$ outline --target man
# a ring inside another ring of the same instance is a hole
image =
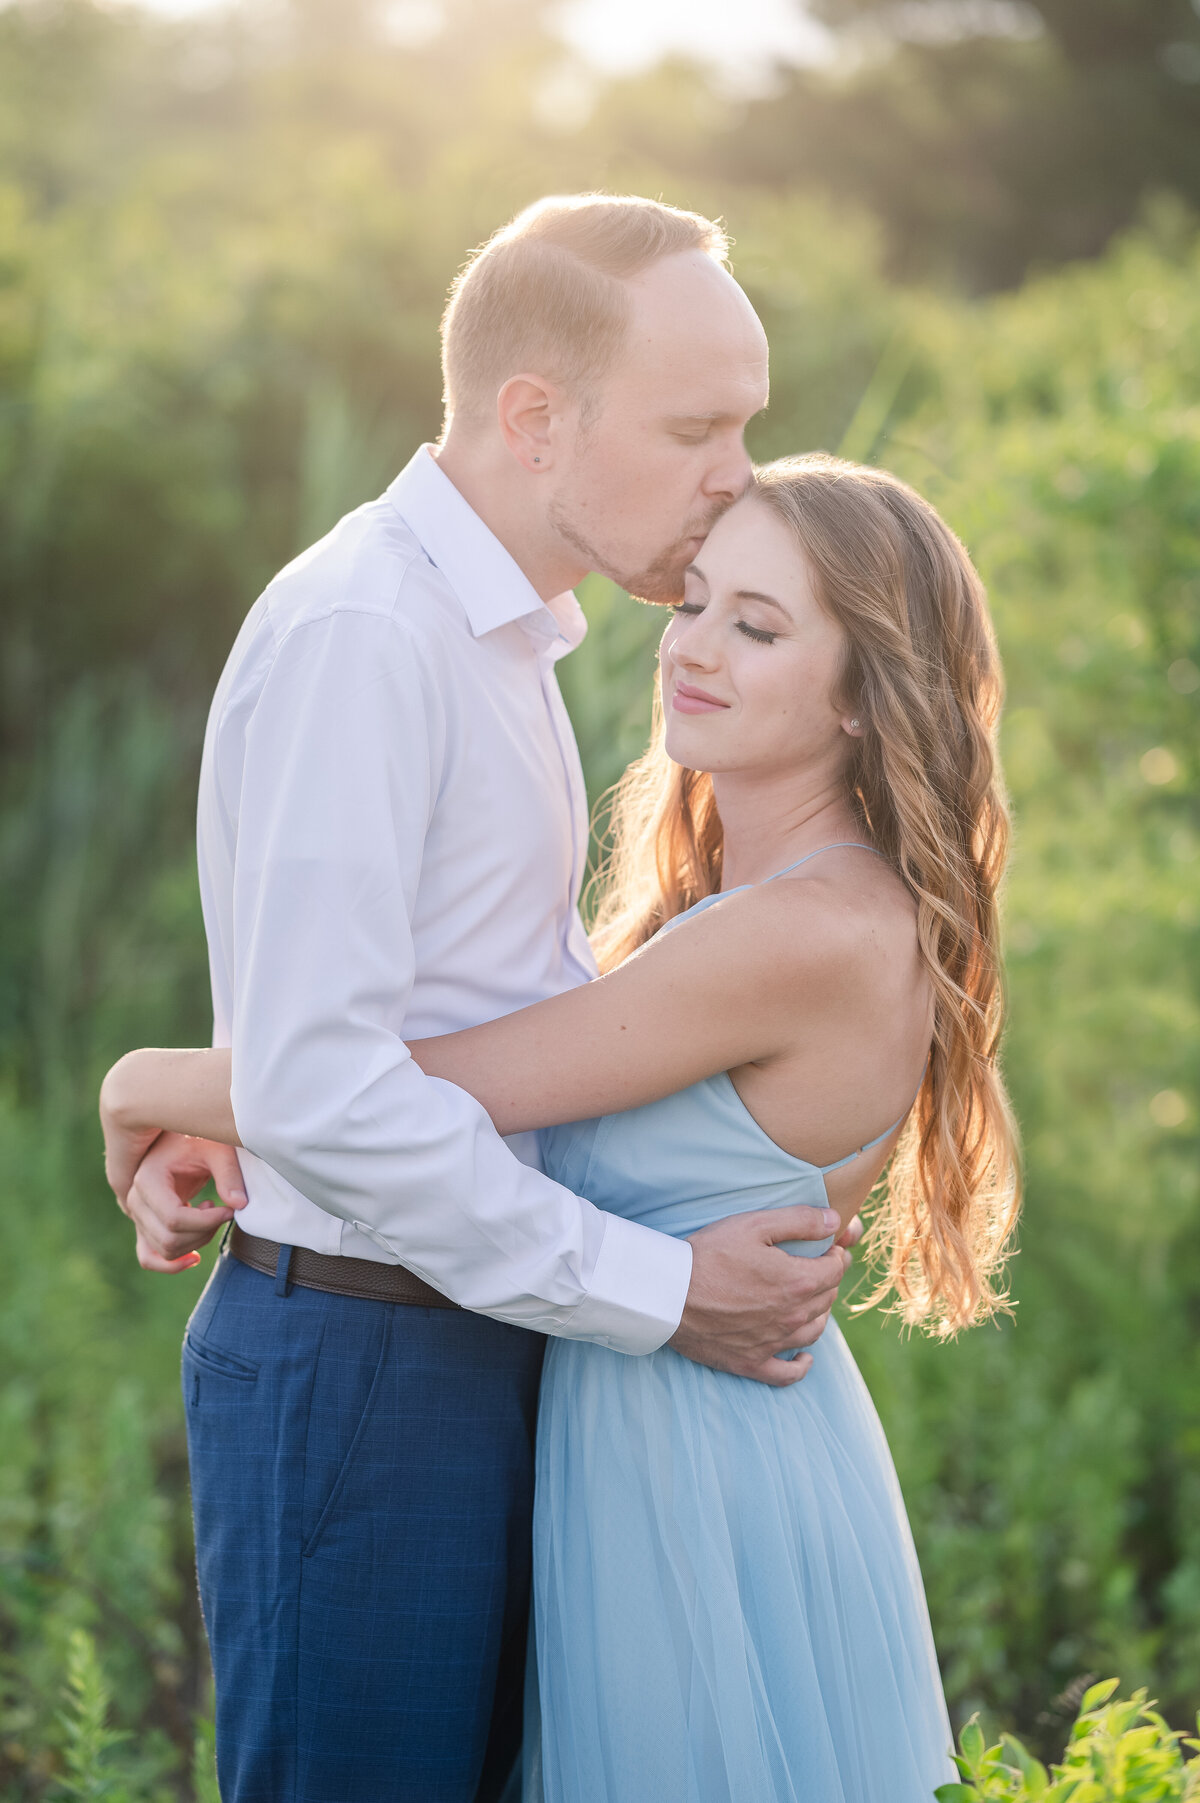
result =
[[[589,1339],[637,1356],[668,1342],[688,1357],[771,1383],[795,1382],[807,1367],[773,1355],[819,1337],[846,1255],[789,1260],[772,1242],[827,1234],[824,1214],[805,1208],[737,1218],[681,1242],[600,1212],[540,1174],[533,1144],[504,1144],[472,1097],[416,1068],[403,1042],[487,1020],[589,979],[594,970],[576,908],[588,834],[583,781],[553,667],[585,632],[571,586],[596,569],[649,601],[672,601],[705,534],[749,480],[743,429],[767,401],[767,344],[753,309],[726,269],[724,235],[709,221],[644,200],[587,196],[539,202],[497,234],[456,280],[443,324],[446,425],[438,448],[422,447],[381,500],[361,508],[276,578],[248,616],[215,695],[200,782],[200,869],[219,1044],[232,1045],[232,1094],[247,1201],[189,1328],[184,1370],[200,1584],[216,1675],[219,1771],[226,1803],[484,1803],[499,1796],[519,1744],[535,1406],[544,1333]],[[126,1197],[147,1269],[178,1269],[233,1211],[182,1206],[210,1167],[235,1205],[238,1182],[219,1152],[163,1136]]]

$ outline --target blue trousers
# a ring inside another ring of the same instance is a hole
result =
[[[544,1343],[540,1336],[469,1313],[361,1300],[278,1284],[223,1254],[186,1331],[183,1371],[200,1592],[216,1680],[218,1776],[223,1803],[495,1803],[519,1751],[528,1603],[536,1400]]]

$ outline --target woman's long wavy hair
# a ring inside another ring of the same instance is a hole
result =
[[[815,579],[817,597],[845,634],[846,650],[834,702],[863,721],[846,773],[847,794],[863,831],[899,873],[916,902],[919,946],[932,983],[935,1007],[931,1053],[919,1097],[889,1169],[885,1196],[874,1214],[868,1239],[881,1278],[868,1303],[894,1293],[893,1309],[943,1335],[988,1316],[1007,1303],[1000,1275],[1019,1200],[1015,1125],[997,1066],[1002,1009],[996,900],[1010,833],[995,741],[1003,683],[983,585],[960,541],[926,502],[891,474],[824,455],[780,459],[756,472],[754,496],[790,527]],[[613,791],[608,824],[610,851],[597,878],[601,899],[592,938],[602,969],[613,968],[671,918],[721,887],[723,837],[710,776],[672,763],[665,754],[661,693],[657,694],[651,746]]]

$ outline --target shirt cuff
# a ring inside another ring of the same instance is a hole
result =
[[[605,1230],[586,1295],[557,1333],[560,1337],[589,1340],[620,1352],[639,1356],[659,1349],[679,1326],[690,1282],[693,1256],[691,1244],[614,1215],[604,1215]]]

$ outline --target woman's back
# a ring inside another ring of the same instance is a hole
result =
[[[888,1157],[919,1082],[926,992],[913,956],[914,971],[891,983],[893,992],[904,997],[907,1019],[886,1025],[889,1042],[884,1059],[862,1038],[863,1026],[851,1016],[838,1026],[845,1044],[823,1061],[820,1041],[800,1039],[794,1054],[766,1071],[753,1066],[716,1075],[639,1108],[541,1131],[543,1158],[548,1174],[607,1210],[675,1235],[687,1235],[734,1212],[793,1205],[834,1206],[848,1218],[868,1193]],[[824,1165],[797,1155],[784,1141],[828,1140],[840,1120],[867,1128],[857,1144],[843,1140]],[[873,852],[856,841],[816,849],[766,882],[793,878],[793,872],[830,852]],[[726,898],[720,894],[705,898],[661,928],[659,937]],[[871,1093],[888,1096],[891,1118],[871,1119]],[[832,1242],[795,1242],[795,1246],[815,1256]],[[815,1101],[803,1091],[806,1067],[813,1072],[808,1087],[823,1090]],[[861,1074],[848,1098],[845,1070]]]

